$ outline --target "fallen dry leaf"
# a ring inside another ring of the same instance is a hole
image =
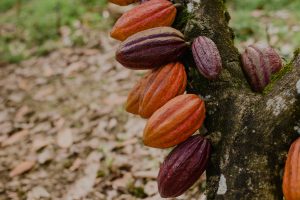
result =
[[[59,147],[64,148],[69,148],[73,143],[73,139],[72,130],[69,128],[65,128],[67,129],[62,129],[64,130],[59,131],[57,138],[57,143]]]
[[[111,118],[113,119],[110,119],[108,123],[107,128],[110,130],[116,127],[118,123],[117,119],[115,118]]]
[[[21,121],[24,117],[24,116],[30,112],[30,110],[28,106],[22,106],[17,112],[15,116],[15,120],[17,121]]]
[[[124,174],[124,176],[118,179],[117,179],[112,182],[112,186],[115,190],[120,189],[126,188],[133,180],[131,173],[128,173]]]
[[[84,70],[88,65],[84,62],[80,61],[78,62],[77,62],[70,64],[66,70],[65,69],[64,75],[68,77],[71,76],[72,76],[77,72]]]
[[[27,196],[27,200],[36,200],[44,198],[49,198],[50,196],[50,195],[46,189],[44,187],[40,186],[38,186],[34,187],[31,191],[29,191]]]
[[[154,195],[154,194],[158,193],[157,182],[155,181],[148,181],[145,186],[144,189],[145,193],[150,196]]]
[[[38,137],[34,139],[32,145],[32,149],[33,151],[37,151],[50,144],[51,142],[48,138],[42,137]]]
[[[71,167],[70,166],[70,171],[75,171],[76,170],[81,166],[83,161],[79,158],[77,158],[73,163]]]
[[[28,91],[29,90],[32,88],[32,85],[30,85],[30,81],[26,79],[22,78],[18,78],[17,81],[18,87],[22,90]]]
[[[13,132],[13,126],[11,122],[8,121],[0,124],[0,134],[7,134],[11,132],[12,130]]]
[[[135,178],[143,178],[156,179],[158,174],[158,171],[136,171],[138,172],[134,172],[133,175]]]
[[[86,164],[86,168],[84,170],[85,174],[74,183],[67,192],[65,198],[63,199],[67,200],[80,199],[85,197],[92,189],[97,177],[97,173],[100,167],[100,159],[102,155],[97,152],[92,152],[88,157],[85,164]]]
[[[36,162],[32,160],[27,160],[29,161],[25,161],[20,163],[15,167],[13,168],[9,174],[10,177],[14,177],[22,174],[32,169],[34,166]]]
[[[8,136],[6,135],[1,135],[0,138],[0,144],[6,140],[7,140]]]
[[[0,114],[0,123],[3,122],[10,120],[9,119],[9,113],[6,111],[1,111]]]
[[[37,159],[40,164],[43,164],[53,159],[55,155],[52,149],[48,148],[44,149],[41,153],[38,154]]]
[[[26,137],[29,133],[29,131],[25,129],[25,130],[20,131],[16,133],[15,133],[11,136],[2,142],[2,146],[4,147],[15,144],[16,143],[24,139],[24,137]]]
[[[131,138],[133,139],[129,139],[122,142],[116,145],[116,148],[120,148],[131,145],[136,144],[139,140],[136,138]]]
[[[54,122],[55,126],[57,129],[61,129],[64,125],[65,123],[65,119],[63,118],[59,118],[58,120]]]
[[[55,91],[54,87],[48,86],[49,87],[45,87],[38,90],[34,96],[33,99],[39,101],[44,101],[47,97],[53,95],[51,94]]]
[[[122,105],[124,104],[127,98],[126,96],[120,96],[117,94],[113,94],[109,95],[106,99],[105,97],[104,101],[106,104],[111,106]]]

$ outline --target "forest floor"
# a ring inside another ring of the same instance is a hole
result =
[[[107,38],[107,34],[103,33],[100,38],[100,49],[75,48],[64,48],[56,51],[44,57],[34,57],[19,64],[12,64],[1,67],[0,74],[0,129],[1,133],[0,142],[0,199],[134,199],[138,198],[155,199],[160,199],[157,190],[156,177],[158,172],[159,164],[168,152],[143,146],[141,139],[145,120],[126,113],[123,107],[127,94],[141,74],[124,68],[114,60],[115,50],[117,43]],[[202,194],[198,190],[202,186],[198,184],[185,195],[181,199],[201,199]]]

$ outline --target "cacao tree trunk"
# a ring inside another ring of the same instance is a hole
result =
[[[184,62],[188,66],[189,86],[189,92],[199,94],[206,99],[207,115],[205,124],[208,136],[211,140],[213,145],[213,152],[210,165],[207,171],[207,194],[208,200],[220,199],[237,200],[278,200],[283,198],[281,186],[284,163],[287,151],[291,143],[297,136],[297,125],[299,128],[300,110],[299,90],[297,93],[296,83],[300,84],[300,56],[296,54],[294,60],[289,63],[281,73],[281,76],[268,87],[267,91],[262,94],[252,92],[244,76],[240,66],[240,55],[233,43],[234,35],[228,24],[230,17],[227,11],[223,0],[207,0],[195,1],[191,0],[184,2],[184,7],[178,15],[175,26],[183,31],[187,39],[191,41],[199,35],[204,35],[212,39],[217,45],[222,58],[223,70],[219,79],[215,81],[208,81],[200,76],[195,69],[191,52],[186,55]]]

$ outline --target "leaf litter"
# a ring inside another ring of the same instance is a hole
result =
[[[160,165],[168,151],[145,147],[142,142],[142,134],[146,121],[138,117],[125,112],[124,105],[129,91],[144,72],[129,70],[123,67],[114,60],[114,53],[119,43],[108,38],[108,33],[100,33],[99,40],[100,48],[61,48],[44,57],[35,57],[17,64],[11,64],[3,66],[0,71],[0,183],[6,183],[4,187],[0,185],[0,199],[109,199],[115,200],[128,199],[160,199],[158,193],[155,179]],[[197,199],[202,195],[195,189],[178,199]],[[117,9],[111,5],[108,9]]]

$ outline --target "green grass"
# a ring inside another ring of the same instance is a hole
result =
[[[56,41],[60,38],[59,27],[66,26],[70,27],[71,31],[75,31],[74,22],[79,21],[84,25],[92,29],[97,29],[101,30],[110,26],[109,22],[103,19],[101,14],[106,4],[106,0],[34,0],[0,0],[0,28],[9,29],[6,33],[2,34],[0,38],[0,59],[10,62],[19,62],[32,54],[27,52],[26,51],[35,47],[35,52],[38,54],[43,54],[48,51],[44,44],[49,44],[49,41]],[[82,38],[72,38],[76,44],[82,44]],[[23,47],[25,51],[18,51],[15,49],[22,49]]]
[[[249,40],[256,42],[261,41],[269,42],[273,46],[282,51],[284,57],[291,58],[292,54],[292,51],[286,53],[285,49],[287,45],[292,49],[299,47],[300,43],[300,32],[297,28],[296,31],[292,28],[299,27],[300,15],[300,0],[242,0],[244,1],[236,0],[227,0],[232,18],[230,25],[234,30],[236,37],[236,43],[238,46]]]
[[[91,30],[102,30],[111,27],[111,21],[102,18],[102,12],[106,6],[106,0],[0,0],[0,61],[13,62],[19,62],[33,55],[39,56],[44,55],[61,46],[59,27],[66,26],[71,30],[70,37],[74,46],[86,45],[83,36],[74,33],[78,28],[74,23],[79,21],[83,27],[87,27]],[[234,30],[236,37],[236,44],[238,46],[251,39],[255,42],[268,40],[267,28],[277,31],[272,33],[271,37],[277,37],[277,40],[271,44],[279,49],[286,45],[291,45],[293,49],[300,45],[300,32],[291,28],[299,25],[300,17],[300,0],[227,0],[228,5],[232,18],[230,25]],[[274,14],[279,11],[284,11],[289,14],[287,19]],[[255,12],[260,14],[255,16]]]
[[[16,5],[18,1],[19,0],[1,0],[0,3],[0,13],[4,12],[10,9]]]
[[[275,10],[279,10],[283,8],[287,8],[292,10],[295,11],[299,11],[300,7],[300,2],[297,0],[242,0],[244,1],[238,0],[228,0],[228,2],[235,8],[233,9],[242,10],[253,10],[258,9],[262,10],[262,9],[271,11]]]

